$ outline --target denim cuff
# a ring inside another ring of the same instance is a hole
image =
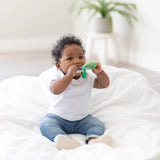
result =
[[[87,135],[85,139],[85,143],[88,144],[88,139],[92,137],[94,138],[95,137],[96,138],[100,136],[98,135],[93,135],[95,134],[91,135]]]

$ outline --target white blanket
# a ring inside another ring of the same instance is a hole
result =
[[[91,113],[96,117],[103,121],[106,127],[106,132],[112,135],[115,144],[111,147],[104,144],[85,145],[83,135],[71,135],[81,142],[82,146],[76,149],[68,151],[64,150],[59,151],[55,146],[55,144],[42,136],[39,130],[39,124],[40,122],[47,112],[50,104],[54,103],[53,97],[48,88],[48,84],[51,79],[54,72],[54,67],[47,70],[38,77],[20,76],[8,79],[0,83],[0,160],[78,160],[160,160],[160,95],[150,87],[148,83],[143,76],[135,72],[125,69],[120,69],[105,65],[103,67],[110,77],[111,85],[106,89],[94,89],[93,92],[90,105]]]

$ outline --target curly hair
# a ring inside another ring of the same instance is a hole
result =
[[[83,51],[84,55],[85,54],[85,50],[82,44],[82,40],[73,35],[64,35],[63,37],[58,40],[54,47],[52,51],[52,55],[54,58],[56,62],[60,62],[59,61],[62,56],[62,53],[64,49],[65,45],[71,44],[75,44],[81,47]]]

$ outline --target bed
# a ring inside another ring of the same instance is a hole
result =
[[[106,145],[101,143],[92,145],[87,145],[85,144],[83,135],[70,135],[80,142],[82,146],[73,150],[58,150],[53,142],[42,136],[39,130],[39,124],[40,122],[47,112],[50,104],[54,102],[53,96],[48,89],[48,84],[52,78],[54,71],[54,67],[48,69],[38,76],[28,76],[22,75],[10,78],[5,80],[0,83],[0,160],[76,160],[154,160],[160,160],[160,94],[151,88],[147,80],[140,74],[130,70],[113,67],[105,64],[103,67],[108,74],[111,82],[109,87],[106,89],[93,89],[90,105],[91,113],[102,121],[104,122],[106,128],[105,133],[112,135],[114,142],[112,147]]]

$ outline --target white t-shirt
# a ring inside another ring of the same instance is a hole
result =
[[[57,115],[63,118],[68,120],[73,121],[79,120],[83,118],[89,114],[89,103],[91,95],[91,91],[93,88],[95,77],[92,75],[88,73],[86,73],[86,78],[84,79],[83,80],[81,76],[78,80],[73,79],[71,82],[65,90],[65,91],[58,95],[53,95],[55,96],[54,100],[55,98],[54,104],[50,106],[49,113],[52,113]],[[52,78],[56,80],[59,79],[60,79],[65,76],[62,72],[57,69],[54,77]]]

